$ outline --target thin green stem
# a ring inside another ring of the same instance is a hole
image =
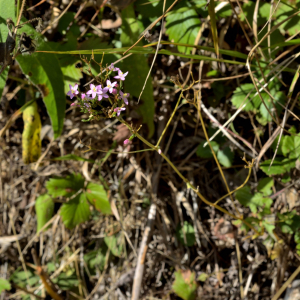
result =
[[[175,107],[170,118],[169,119],[167,124],[166,125],[166,126],[163,131],[156,145],[156,147],[158,147],[164,135],[168,128],[168,127],[170,124],[176,112],[181,99],[183,94],[183,91],[181,92]]]

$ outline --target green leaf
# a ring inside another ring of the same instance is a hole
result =
[[[185,220],[183,226],[179,225],[179,226],[176,231],[176,235],[179,241],[184,245],[190,247],[194,245],[195,241],[195,233],[194,228],[191,224],[186,221]],[[185,238],[186,236],[186,240]]]
[[[205,273],[201,273],[198,277],[197,280],[203,282],[205,282],[209,277],[209,275]]]
[[[204,141],[199,144],[199,145],[196,152],[196,155],[202,158],[212,158],[213,156],[212,152],[208,144],[205,148],[204,145],[207,142],[205,141]],[[210,142],[210,143],[215,153],[219,150],[219,144],[217,142],[213,141]]]
[[[122,70],[124,73],[129,71],[124,84],[125,89],[124,90],[132,96],[137,98],[139,97],[150,69],[146,58],[141,55],[131,55],[130,57],[126,58],[122,64]],[[143,123],[147,124],[149,132],[147,137],[150,138],[154,132],[154,102],[152,80],[151,75],[147,81],[147,82],[138,107],[138,113],[143,117]],[[139,23],[136,19],[132,4],[122,11],[122,33],[121,38],[123,46],[129,46],[137,40],[140,32]]]
[[[99,250],[95,250],[91,251],[84,255],[84,260],[88,267],[91,273],[96,274],[97,269],[100,269],[98,270],[103,271],[105,265],[106,259],[106,253],[108,248],[107,248],[106,244],[103,244],[100,248]]]
[[[51,120],[55,139],[61,134],[65,114],[66,102],[66,96],[64,92],[64,85],[63,74],[61,70],[59,61],[56,55],[51,55],[43,53],[34,53],[31,55],[20,55],[16,58],[23,72],[34,85],[40,90],[49,115]],[[34,36],[34,39],[38,41],[38,50],[44,50],[51,51],[52,49],[49,43],[45,42],[43,36],[35,31],[31,26],[27,24],[20,30],[19,34],[23,31]],[[26,22],[26,19],[22,18],[22,22]]]
[[[269,109],[269,111],[273,112],[273,117],[274,118],[276,118],[276,114],[273,111],[273,105],[270,98],[267,94],[263,93],[262,94],[265,102],[265,106],[263,103],[260,105],[259,112],[257,119],[262,125],[265,125],[272,120],[272,118],[268,111]],[[284,104],[285,95],[281,92],[277,92],[274,97],[273,101],[275,105],[278,115],[280,114],[283,108],[278,103]],[[260,122],[260,118],[261,116],[262,120]],[[268,110],[266,109],[267,106]]]
[[[37,199],[35,203],[35,207],[37,220],[37,232],[39,232],[44,225],[52,218],[54,210],[54,203],[52,199],[48,194],[43,194],[45,195],[40,195]],[[46,227],[45,230],[47,229]]]
[[[198,14],[196,9],[192,8],[185,11],[178,9],[173,10],[171,14],[166,17],[166,32],[169,36],[169,40],[175,42],[175,43],[194,44],[196,38],[198,33],[201,26],[201,22]],[[192,48],[182,46],[178,46],[178,51],[183,53],[190,54],[192,50]]]
[[[295,136],[294,135],[292,136],[285,136],[283,140],[282,150],[284,155],[288,155],[290,159],[299,159],[300,155],[300,137],[299,135]]]
[[[4,43],[6,40],[8,33],[8,29],[6,25],[6,18],[11,18],[15,23],[15,5],[14,1],[10,1],[2,0],[0,2],[0,10],[1,14],[0,21],[0,42]],[[5,86],[8,73],[10,67],[6,67],[6,68],[2,73],[0,76],[0,100]]]
[[[10,285],[9,281],[3,278],[0,278],[0,294],[5,290],[9,291],[11,289],[11,285]]]
[[[229,147],[227,147],[222,150],[219,150],[217,153],[217,158],[221,165],[223,165],[225,167],[231,167],[234,158],[234,154]]]
[[[95,160],[89,159],[84,158],[76,155],[74,154],[67,154],[67,155],[55,158],[52,160],[60,160],[58,161],[68,160],[83,161],[93,163],[95,162]]]
[[[89,183],[87,186],[86,191],[86,196],[88,200],[96,209],[104,214],[111,214],[111,209],[109,201],[107,195],[107,193],[102,185],[97,184],[93,183]]]
[[[278,213],[277,215],[279,220],[278,224],[280,227],[283,233],[287,233],[292,234],[299,230],[300,228],[300,217],[294,209],[293,211],[284,213],[282,214]]]
[[[281,22],[291,15],[295,12],[295,8],[293,8],[289,5],[288,5],[283,2],[281,2],[278,7],[275,13],[274,20],[274,25],[275,25]],[[297,33],[300,20],[300,16],[298,14],[286,22],[280,25],[280,27],[281,31],[285,32],[287,31],[289,35],[293,35]],[[300,3],[299,1],[295,1],[295,6],[297,7],[297,11],[300,7]]]
[[[74,173],[70,175],[69,175],[64,178],[63,177],[57,178],[51,178],[48,182],[47,180],[46,187],[47,189],[49,194],[53,197],[57,197],[62,196],[70,197],[84,187],[84,178],[79,174]]]
[[[53,283],[57,284],[62,290],[73,290],[75,286],[76,287],[77,287],[79,283],[75,271],[71,270],[70,271],[69,273],[60,273],[58,277],[53,279]]]
[[[121,257],[123,252],[123,241],[122,236],[123,235],[120,234],[116,235],[106,236],[104,239],[104,241],[107,246],[115,257]]]
[[[242,84],[241,86],[237,87],[232,98],[231,99],[232,104],[237,108],[239,108],[242,104],[246,103],[249,99],[253,99],[242,109],[245,111],[256,111],[261,103],[261,101],[258,94],[254,98],[254,96],[256,92],[254,85],[249,83],[250,84]],[[262,93],[260,94],[264,97],[263,98],[269,97],[266,93]],[[249,93],[251,93],[250,94],[245,102],[244,101]]]
[[[246,17],[252,27],[254,11],[255,7],[255,2],[248,1],[250,2],[245,2],[243,5],[243,13],[241,13],[240,17],[242,21],[246,21],[245,20]],[[270,4],[268,3],[262,3],[259,8],[258,10],[258,14],[257,25],[258,27],[262,26],[266,22],[269,17],[270,11]]]
[[[264,196],[268,196],[272,194],[272,189],[270,189],[274,186],[274,182],[273,178],[268,177],[260,180],[257,187],[257,191],[262,193]]]
[[[26,271],[28,272],[22,271],[21,272],[21,268],[17,268],[11,276],[9,280],[13,282],[17,285],[23,288],[25,288],[27,284],[31,286],[33,286],[39,282],[40,278],[38,275],[34,274],[35,273],[31,270]],[[29,278],[29,280],[26,279]]]
[[[192,300],[196,299],[197,283],[196,285],[195,277],[195,273],[190,271],[191,270],[179,270],[175,272],[175,280],[172,286],[173,291],[180,297],[185,300]]]
[[[236,198],[243,206],[248,207],[250,208],[253,213],[257,213],[260,208],[260,211],[265,208],[268,209],[271,207],[272,203],[272,199],[263,197],[264,196],[260,193],[255,193],[253,196],[252,194],[249,186],[244,186],[235,193]],[[264,212],[267,213],[267,211]]]
[[[260,165],[260,169],[265,172],[268,176],[275,175],[283,174],[289,171],[296,166],[296,159],[287,159],[289,158],[284,159],[282,158],[276,157],[271,167],[270,168],[271,160],[267,160],[261,163]]]
[[[61,208],[60,214],[62,218],[64,224],[67,228],[71,229],[84,222],[88,220],[89,220],[90,214],[90,209],[86,197],[84,193],[81,193],[66,203],[63,204]]]

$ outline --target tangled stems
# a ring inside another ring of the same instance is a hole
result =
[[[217,203],[224,198],[232,194],[246,184],[250,177],[252,168],[253,166],[253,160],[251,163],[247,162],[245,158],[242,159],[248,164],[245,167],[249,169],[249,173],[244,183],[239,187],[236,190],[232,191],[226,195],[219,199],[214,203],[211,202],[207,200],[191,182],[186,178],[168,158],[163,152],[159,151],[160,149],[159,147],[152,144],[145,139],[132,128],[123,118],[119,117],[119,121],[126,125],[131,132],[140,140],[153,150],[156,150],[166,161],[178,175],[187,185],[189,189],[190,188],[195,192],[202,201],[208,205],[213,207],[235,219],[238,220],[242,221],[246,226],[250,228],[258,235],[259,235],[258,231],[250,224],[242,218],[244,217],[242,216],[237,216],[231,213],[225,209],[219,206]]]

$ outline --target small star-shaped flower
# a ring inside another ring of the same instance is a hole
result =
[[[121,111],[125,111],[127,109],[123,107],[119,108],[121,107],[116,107],[114,110],[115,113],[116,111],[117,115],[118,116],[119,116],[121,112]]]
[[[79,93],[78,88],[78,84],[75,84],[75,85],[73,88],[71,84],[69,84],[70,91],[66,94],[72,99],[75,95],[77,95]]]
[[[113,93],[113,90],[115,86],[117,83],[118,82],[113,82],[113,83],[109,80],[106,81],[107,87],[106,87],[110,93]]]
[[[108,89],[106,88],[103,89],[101,88],[99,89],[98,90],[98,100],[101,101],[103,97],[104,98],[109,98],[109,96],[107,94]]]
[[[127,76],[128,72],[128,71],[125,73],[123,73],[119,68],[118,73],[118,75],[113,78],[117,79],[121,79],[120,80],[124,81],[126,76]]]
[[[128,93],[123,93],[120,89],[119,93],[120,93],[119,97],[120,95],[120,99],[122,99],[127,106],[128,104],[128,97],[131,95]]]
[[[99,89],[101,89],[101,85],[96,86],[92,84],[90,84],[90,89],[87,93],[89,96],[90,94],[93,100],[96,96],[96,93],[97,95]]]

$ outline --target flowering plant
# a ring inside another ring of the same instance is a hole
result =
[[[101,118],[106,118],[119,117],[122,111],[125,111],[126,109],[125,105],[128,105],[128,97],[131,95],[122,91],[123,80],[124,82],[128,73],[129,72],[123,73],[119,68],[115,68],[112,63],[106,70],[106,74],[104,80],[102,79],[96,78],[97,81],[100,81],[98,85],[90,84],[90,88],[87,92],[83,93],[79,93],[78,88],[78,83],[73,88],[70,84],[70,90],[67,94],[71,99],[76,98],[76,100],[70,105],[80,107],[82,113],[89,113],[89,118],[83,121],[99,120]],[[113,77],[120,81],[111,81],[110,76],[113,72],[118,72],[118,75]],[[104,97],[109,103],[105,102],[104,104],[102,101]],[[104,86],[103,82],[106,82],[106,86]]]

